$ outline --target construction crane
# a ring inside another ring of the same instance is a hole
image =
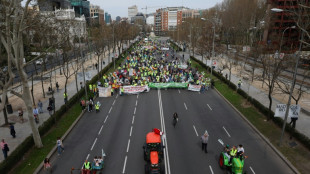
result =
[[[164,6],[152,6],[150,7],[146,6],[145,8],[141,8],[142,10],[145,9],[145,17],[147,14],[147,9],[154,8],[162,8]]]

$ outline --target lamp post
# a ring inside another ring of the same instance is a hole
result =
[[[301,36],[300,40],[299,49],[297,54],[295,54],[296,58],[297,58],[296,61],[293,77],[293,78],[290,90],[289,97],[286,107],[285,115],[283,124],[282,129],[279,145],[280,147],[282,144],[283,138],[286,125],[289,111],[290,106],[291,102],[291,100],[294,88],[296,82],[296,78],[298,67],[300,56],[300,52],[302,47],[302,43],[301,41],[303,40],[304,34],[303,30],[301,30]],[[286,11],[291,12],[293,11],[280,9],[276,8],[274,8],[270,10],[276,13]]]
[[[189,24],[190,24],[190,46],[191,48],[192,44],[191,39],[192,35],[191,32],[192,34],[191,28],[192,30],[192,24],[191,23],[186,21],[182,21],[182,23],[186,23],[185,22]],[[191,50],[189,47],[189,56],[190,54],[190,50]]]
[[[203,18],[201,18],[201,20],[206,21],[210,21],[212,23],[213,27],[212,26],[213,30],[213,34],[212,49],[212,56],[210,60],[211,62],[211,78],[212,76],[212,68],[213,70],[212,65],[213,65],[212,61],[212,57],[215,57],[215,53],[214,48],[215,44],[214,46],[215,40],[215,25],[213,21]]]
[[[280,44],[279,54],[281,54],[282,45],[283,39],[284,34],[287,29],[295,29],[296,27],[297,26],[293,26],[285,28],[282,34]]]

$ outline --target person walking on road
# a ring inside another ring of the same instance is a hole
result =
[[[38,101],[39,113],[43,113],[43,104],[40,100]]]
[[[60,138],[61,137],[58,137],[56,142],[57,146],[57,151],[59,156],[63,151],[64,153],[64,149],[62,141]]]
[[[56,82],[56,87],[58,93],[59,90],[59,86],[58,82]]]
[[[14,139],[15,137],[16,139],[16,133],[14,127],[14,126],[11,122],[9,129],[10,127],[10,133]]]
[[[51,174],[52,173],[51,164],[48,158],[45,158],[44,161],[44,171],[46,171],[46,173]]]
[[[204,135],[201,136],[202,146],[202,150],[206,152],[204,153],[208,153],[207,148],[208,140],[209,136],[206,130],[204,134]]]
[[[178,114],[175,112],[173,115],[173,126],[175,127],[178,121]]]
[[[4,140],[3,138],[0,144],[4,157],[4,159],[6,159],[8,155],[8,151],[9,151],[8,145]]]
[[[85,161],[83,165],[83,166],[82,170],[83,168],[82,173],[85,174],[90,174],[91,168],[91,163],[86,160]]]

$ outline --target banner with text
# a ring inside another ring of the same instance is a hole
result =
[[[124,89],[124,93],[129,94],[135,94],[143,92],[149,92],[149,88],[146,84],[145,86],[124,86],[123,89]]]
[[[179,83],[172,82],[168,83],[149,83],[149,87],[152,88],[187,88],[188,84],[189,83]]]
[[[284,117],[285,115],[287,105],[285,104],[278,104],[276,107],[275,113],[275,117]],[[300,112],[300,105],[290,105],[289,114],[288,112],[288,117],[298,117]]]
[[[193,91],[199,92],[201,88],[201,85],[195,85],[189,84],[188,89],[188,90]]]
[[[98,87],[99,95],[99,97],[110,97],[111,95],[111,87],[106,88],[102,87]]]

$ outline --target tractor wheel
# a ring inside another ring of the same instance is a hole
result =
[[[150,174],[150,165],[149,164],[145,164],[145,174]]]
[[[221,154],[219,158],[219,162],[220,168],[225,169],[226,167],[224,163],[224,158],[222,154]]]

